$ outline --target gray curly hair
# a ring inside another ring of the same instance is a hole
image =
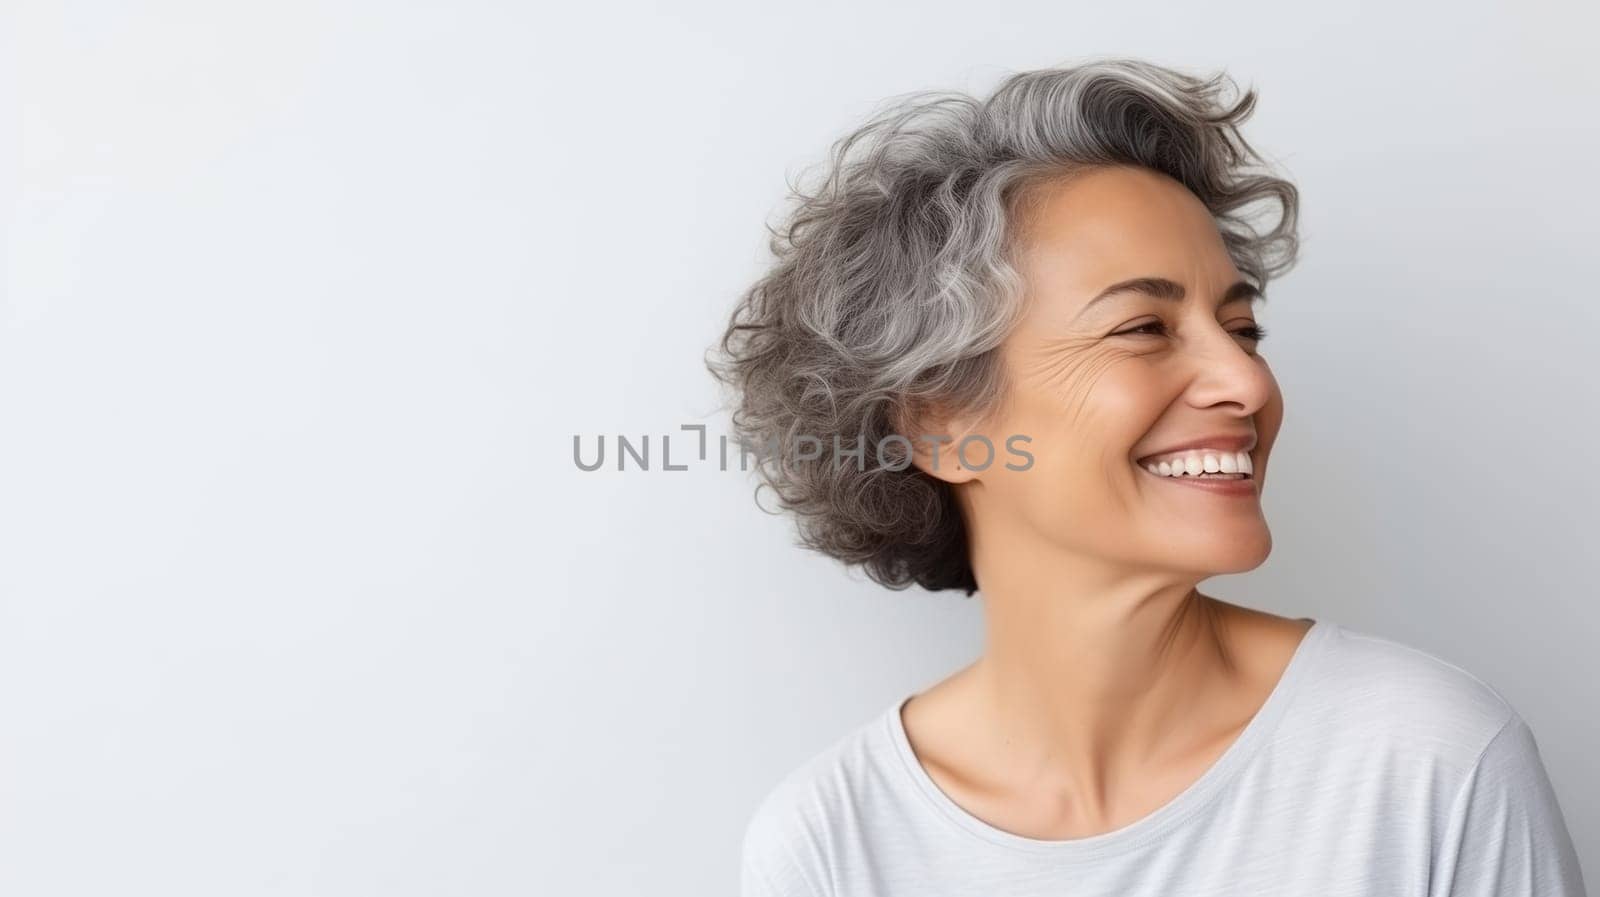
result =
[[[764,482],[796,517],[801,544],[855,566],[886,587],[978,590],[968,554],[966,529],[952,486],[912,466],[894,436],[924,408],[983,414],[1002,398],[1004,388],[997,350],[1021,313],[1024,284],[1014,265],[1020,216],[1035,184],[1091,167],[1134,164],[1165,174],[1187,187],[1212,213],[1235,266],[1259,288],[1294,265],[1298,249],[1296,187],[1273,173],[1237,130],[1254,109],[1255,89],[1242,93],[1223,71],[1203,79],[1132,58],[1104,58],[1083,64],[1011,74],[984,100],[950,90],[902,94],[832,146],[821,183],[810,191],[789,183],[793,205],[780,228],[767,226],[774,263],[742,296],[707,366],[736,396],[731,422],[741,442],[772,448],[755,465]],[[896,464],[863,465],[859,445],[892,446]],[[1261,202],[1276,203],[1277,220],[1263,232],[1252,225],[1250,212]]]

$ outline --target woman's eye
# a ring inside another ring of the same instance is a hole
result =
[[[1235,334],[1257,342],[1261,341],[1267,334],[1266,329],[1257,324],[1252,324],[1234,331]]]
[[[1165,324],[1161,321],[1152,321],[1136,327],[1114,333],[1111,335],[1143,334],[1160,335],[1166,332]]]
[[[1167,331],[1163,321],[1153,321],[1115,333],[1111,335],[1147,334],[1152,335],[1164,335]],[[1253,323],[1230,332],[1236,335],[1258,343],[1267,335],[1267,330],[1258,324]]]

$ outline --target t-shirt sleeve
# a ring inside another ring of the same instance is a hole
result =
[[[804,871],[795,854],[797,839],[791,831],[792,820],[785,818],[777,808],[777,803],[769,798],[748,822],[742,839],[740,869],[740,897],[831,897],[816,875]]]
[[[781,860],[775,862],[769,857],[765,858],[745,853],[741,866],[740,897],[821,897],[821,893],[806,888],[795,873]]]
[[[1457,795],[1434,870],[1431,897],[1587,897],[1576,852],[1531,729],[1515,710],[1488,743]]]

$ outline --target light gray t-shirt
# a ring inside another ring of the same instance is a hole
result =
[[[1319,620],[1308,630],[1269,698],[1227,750],[1197,781],[1156,811],[1115,831],[1072,840],[1037,840],[993,827],[956,804],[928,775],[909,746],[899,711],[909,694],[788,774],[764,797],[745,827],[741,876],[743,897],[1201,897],[1205,895],[1272,895],[1276,897],[1586,897],[1575,850],[1530,727],[1498,692],[1473,674],[1418,649]]]

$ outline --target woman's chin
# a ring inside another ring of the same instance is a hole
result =
[[[1230,538],[1219,532],[1200,538],[1185,540],[1182,544],[1166,543],[1156,554],[1166,559],[1162,566],[1205,572],[1211,575],[1219,575],[1248,572],[1262,565],[1270,554],[1272,543],[1270,530],[1263,526],[1243,533],[1234,533]]]

